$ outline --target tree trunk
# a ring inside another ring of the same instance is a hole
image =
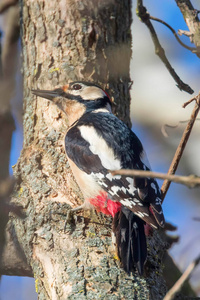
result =
[[[129,87],[129,68],[131,53],[131,37],[130,33],[131,17],[131,0],[119,0],[105,1],[101,0],[71,1],[64,0],[40,1],[25,0],[22,6],[22,35],[24,68],[24,146],[17,164],[14,169],[17,184],[12,200],[16,205],[23,205],[25,219],[11,215],[9,226],[33,271],[39,299],[162,299],[166,291],[160,267],[160,258],[163,253],[157,249],[165,247],[156,231],[149,242],[149,254],[145,278],[140,278],[136,273],[129,276],[121,269],[118,261],[114,257],[111,238],[111,218],[103,216],[94,212],[82,212],[78,214],[77,219],[64,230],[65,217],[69,207],[75,207],[82,203],[81,194],[71,173],[65,154],[63,141],[67,127],[67,119],[53,104],[46,100],[34,97],[31,93],[31,88],[50,89],[66,84],[70,80],[80,80],[96,82],[103,86],[115,100],[115,113],[130,126],[129,111],[130,104]]]

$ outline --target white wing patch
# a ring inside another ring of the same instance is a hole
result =
[[[161,200],[158,196],[155,201],[156,206],[157,205],[161,205]]]
[[[100,173],[95,173],[96,176],[101,180],[103,180],[105,176],[104,174],[99,172]],[[93,175],[95,174],[93,173],[92,173]]]
[[[111,189],[114,193],[114,194],[118,194],[116,193],[119,192],[121,189],[121,187],[117,186],[112,186]]]
[[[89,148],[93,154],[98,155],[104,168],[108,169],[109,170],[119,170],[121,167],[120,160],[116,158],[112,149],[113,148],[109,148],[109,147],[103,138],[99,136],[94,127],[85,125],[83,125],[78,127],[80,131],[82,137],[90,144]]]
[[[134,194],[134,193],[136,189],[134,186],[134,182],[133,178],[129,177],[126,177],[127,182],[129,183],[128,187],[128,191],[131,195]]]
[[[120,204],[121,203],[125,206],[130,208],[130,209],[137,204],[133,202],[135,201],[131,201],[128,199],[122,199],[124,200],[120,200]]]

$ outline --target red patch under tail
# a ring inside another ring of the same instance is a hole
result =
[[[89,199],[89,201],[95,208],[98,212],[102,212],[103,214],[110,215],[113,217],[115,216],[115,214],[121,210],[121,205],[119,202],[115,202],[108,198],[107,193],[102,192],[94,198]]]

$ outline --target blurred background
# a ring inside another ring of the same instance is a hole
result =
[[[178,89],[173,79],[159,58],[155,55],[154,46],[148,29],[138,18],[135,13],[137,1],[133,1],[132,48],[133,52],[130,71],[133,82],[131,93],[132,103],[131,108],[132,128],[142,141],[153,170],[166,173],[168,169],[185,127],[187,123],[181,123],[178,127],[173,129],[167,128],[168,138],[164,137],[161,131],[162,126],[166,124],[176,125],[181,121],[188,121],[195,103],[192,103],[183,110],[182,104],[200,92],[200,60],[197,56],[181,46],[176,40],[171,31],[162,24],[155,22],[153,24],[157,32],[160,41],[172,66],[183,81],[191,86],[194,91],[192,96]],[[200,210],[199,189],[189,189],[184,186],[172,183],[163,204],[166,220],[177,226],[176,234],[180,236],[180,240],[170,249],[170,253],[181,271],[184,271],[191,261],[199,255],[200,249],[200,222],[193,219],[200,217]],[[13,134],[10,161],[10,174],[12,174],[12,166],[16,163],[21,151],[23,142],[22,111],[22,77],[20,71],[21,65],[20,50],[20,41],[17,45],[18,52],[16,73],[14,69],[15,92],[11,102],[16,129]],[[32,300],[37,299],[34,284],[34,278],[3,276],[0,283],[0,300]],[[157,17],[165,21],[175,29],[188,30],[182,15],[174,0],[145,0],[144,4],[152,16]],[[192,174],[200,175],[200,158],[199,154],[200,144],[200,122],[197,120],[179,166],[177,174],[187,175]],[[200,297],[200,265],[191,276],[190,283]],[[3,33],[2,43],[5,43],[5,33],[8,27],[8,10],[0,18],[0,27]],[[193,0],[192,5],[200,11],[200,0]],[[189,38],[182,36],[181,40],[190,46]],[[163,181],[159,181],[160,187]]]
[[[131,114],[133,125],[133,129],[142,140],[144,147],[146,151],[153,170],[166,173],[168,169],[183,132],[187,123],[180,124],[177,128],[173,129],[167,128],[168,138],[164,137],[161,131],[162,126],[166,124],[173,125],[177,125],[181,121],[186,121],[190,119],[191,112],[194,107],[194,103],[192,103],[184,109],[182,104],[200,92],[200,60],[197,56],[181,46],[177,41],[169,29],[162,24],[152,21],[157,33],[161,44],[170,62],[182,81],[190,85],[194,92],[192,96],[185,92],[181,92],[163,64],[154,52],[154,46],[147,28],[135,15],[135,10],[136,6],[134,0],[133,7],[133,23],[132,27],[133,41],[133,55],[131,65],[131,76],[134,82],[131,93],[132,99],[132,105]],[[189,189],[185,186],[172,183],[164,202],[163,206],[166,220],[177,226],[177,230],[176,234],[180,236],[180,240],[171,248],[170,253],[177,264],[181,271],[184,271],[191,261],[199,255],[200,251],[200,222],[193,219],[200,216],[200,207],[199,188],[193,189]],[[149,1],[147,0],[143,2],[147,8],[150,15],[162,19],[174,28],[176,32],[180,29],[184,30],[188,30],[182,15],[174,0],[153,0]],[[177,171],[177,174],[187,175],[192,174],[200,175],[200,122],[196,121],[189,140]],[[200,266],[198,266],[192,275],[190,281],[195,291],[200,295]],[[196,10],[200,10],[200,1],[191,1]],[[187,37],[181,36],[181,40],[188,45],[191,45]],[[160,186],[163,184],[159,181]]]

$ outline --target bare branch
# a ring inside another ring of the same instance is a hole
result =
[[[169,24],[162,20],[158,18],[151,16],[150,15],[150,19],[161,23],[170,29],[174,35],[177,41],[185,48],[193,52],[195,52],[198,50],[194,47],[192,47],[188,46],[181,41],[176,32]]]
[[[141,20],[143,22],[144,22],[150,31],[151,35],[155,48],[155,52],[160,58],[165,65],[169,72],[176,82],[179,89],[189,93],[190,94],[192,94],[194,92],[190,86],[182,81],[175,71],[172,67],[167,58],[165,54],[165,52],[161,45],[159,41],[155,30],[150,20],[150,16],[147,12],[146,8],[143,6],[143,2],[142,0],[138,0],[137,3],[137,14]]]
[[[189,277],[193,271],[200,262],[200,254],[188,267],[179,279],[175,284],[168,292],[163,299],[164,300],[170,300],[174,299],[175,294],[179,291],[184,283]]]
[[[194,101],[198,102],[198,97],[200,96],[198,95],[185,102],[182,106],[184,108]],[[199,94],[200,94],[200,93],[199,92]]]
[[[113,176],[114,175],[123,175],[137,177],[144,178],[142,177],[156,178],[161,179],[165,179],[171,182],[175,182],[181,184],[183,184],[189,187],[190,188],[199,187],[200,185],[200,177],[194,176],[196,175],[183,176],[173,175],[162,173],[149,171],[137,170],[122,169],[117,171],[111,172]]]
[[[171,163],[170,167],[168,171],[168,175],[176,174],[175,173],[176,171],[181,158],[186,145],[192,130],[194,124],[198,114],[200,107],[200,92],[199,95],[198,95],[187,102],[184,107],[193,100],[194,101],[195,99],[196,103],[195,106],[193,110],[189,121],[184,131],[180,142],[178,146],[173,159]],[[165,197],[171,183],[172,182],[167,179],[166,178],[161,187],[163,202]]]

